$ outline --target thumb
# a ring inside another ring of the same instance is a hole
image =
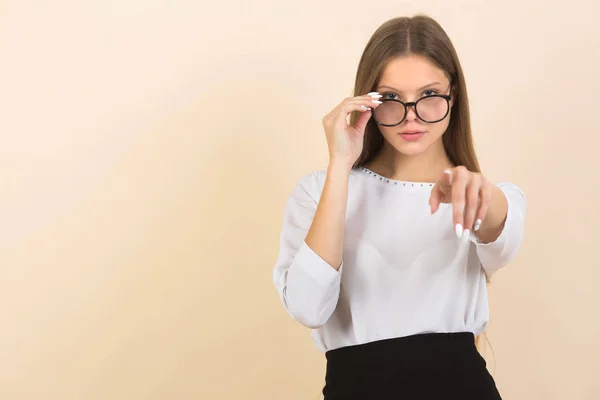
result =
[[[367,111],[362,112],[355,122],[354,127],[362,134],[364,134],[364,131],[368,122],[372,115],[372,111],[371,110],[367,110]]]

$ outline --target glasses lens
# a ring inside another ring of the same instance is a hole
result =
[[[405,115],[405,108],[403,104],[395,101],[382,101],[384,102],[374,109],[374,116],[377,121],[381,124],[386,125],[394,125],[400,123],[403,119]]]
[[[430,97],[425,97],[418,101],[416,105],[416,109],[417,113],[422,120],[426,122],[436,122],[441,120],[445,117],[449,110],[448,111],[449,106],[448,102],[445,98],[436,96],[428,96]]]

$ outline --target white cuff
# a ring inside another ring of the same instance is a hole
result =
[[[324,287],[328,287],[338,279],[342,270],[343,262],[338,271],[334,268],[316,253],[303,241],[297,253],[295,260],[296,265],[298,266],[318,283]]]

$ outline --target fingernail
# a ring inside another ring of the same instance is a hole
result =
[[[470,231],[471,230],[467,229],[463,232],[462,238],[461,236],[461,240],[466,241],[468,241],[470,237]]]
[[[474,231],[478,231],[482,223],[482,220],[481,219],[477,219],[474,226]]]
[[[382,102],[377,100],[372,100],[373,103],[378,104],[382,104]]]
[[[450,179],[449,178],[451,184],[452,182],[452,172],[448,169],[444,170],[445,175],[446,174],[449,175]]]
[[[377,92],[371,92],[366,95],[373,96],[382,96]]]
[[[371,110],[371,108],[363,105],[361,105],[362,108],[366,110]]]
[[[463,228],[462,224],[456,224],[455,231],[456,229],[456,234],[459,239],[462,237],[463,233]]]

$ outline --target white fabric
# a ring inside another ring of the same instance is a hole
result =
[[[482,244],[473,234],[467,241],[457,238],[452,221],[452,206],[444,203],[434,215],[429,213],[429,198],[433,184],[389,180],[365,168],[352,169],[350,177],[342,267],[337,271],[310,248],[304,240],[313,218],[325,181],[326,171],[315,171],[301,178],[287,201],[281,233],[280,250],[273,273],[274,283],[286,310],[295,320],[312,329],[312,337],[318,349],[322,351],[384,339],[431,332],[472,332],[476,335],[484,331],[488,320],[488,304],[485,271],[489,277],[513,258],[522,241],[524,229],[525,199],[523,192],[516,185],[509,183],[497,184],[508,199],[508,214],[503,231],[494,243]]]

